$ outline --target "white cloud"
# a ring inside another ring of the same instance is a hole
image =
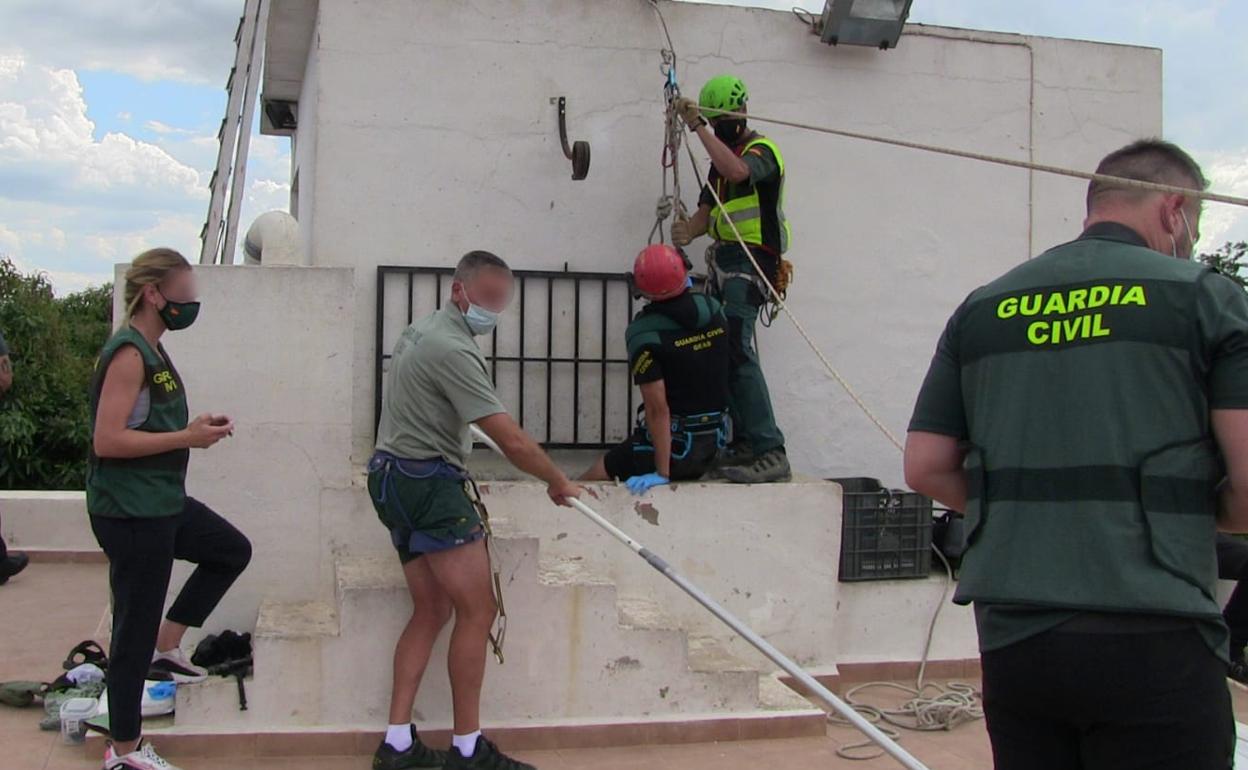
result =
[[[173,196],[195,199],[208,196],[196,170],[175,160],[165,150],[122,133],[109,133],[97,141],[78,78],[72,70],[56,69],[28,62],[19,55],[0,56],[0,181],[4,181],[0,196],[15,198],[73,199],[112,193],[128,200],[145,200],[158,206]]]
[[[179,128],[172,126],[157,120],[149,120],[144,123],[144,127],[158,134],[165,135],[192,135],[195,133],[192,129]]]
[[[233,32],[244,7],[242,0],[181,0],[155,3],[126,0],[6,0],[0,3],[0,30],[20,31],[20,36],[11,34],[10,44],[20,44],[54,66],[118,71],[150,80],[171,79],[202,83],[220,83],[232,64],[234,53]]]
[[[78,78],[72,70],[54,68],[14,55],[0,55],[0,223],[0,250],[29,272],[38,269],[49,276],[59,294],[112,280],[112,266],[156,245],[179,249],[191,260],[199,259],[199,234],[207,208],[206,179],[212,162],[199,163],[211,155],[194,134],[175,129],[160,134],[160,146],[115,131],[97,137]],[[194,166],[178,159],[173,152],[195,158]],[[278,194],[263,184],[257,189],[261,195]]]
[[[1212,251],[1228,241],[1248,241],[1248,208],[1219,203],[1206,202],[1201,222],[1201,240],[1198,247],[1202,251]],[[1248,148],[1235,152],[1204,154],[1200,156],[1205,173],[1211,183],[1211,190],[1224,194],[1248,198]]]

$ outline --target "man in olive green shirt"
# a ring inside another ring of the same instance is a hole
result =
[[[1041,768],[1223,770],[1229,768],[1235,740],[1226,676],[1226,631],[1216,599],[1215,529],[1248,530],[1248,295],[1230,280],[1191,260],[1202,214],[1199,197],[1092,182],[1084,232],[972,293],[950,319],[919,395],[906,448],[906,479],[913,488],[967,514],[967,542],[955,602],[975,605],[984,675],[984,702],[997,770]],[[1201,191],[1206,184],[1199,166],[1176,145],[1146,139],[1115,151],[1101,162],[1098,173]]]
[[[467,462],[471,447],[470,425],[475,424],[493,440],[516,467],[544,481],[551,500],[564,506],[582,493],[508,414],[497,397],[475,337],[490,333],[513,295],[514,279],[505,262],[489,252],[475,251],[465,255],[457,265],[449,304],[405,330],[394,350],[374,455],[369,464],[368,488],[378,516],[386,526],[402,563],[413,602],[413,615],[396,646],[389,728],[374,757],[374,770],[428,767],[450,770],[533,770],[532,766],[508,758],[480,734],[480,702],[487,646],[498,611],[483,521],[470,494]],[[455,624],[448,656],[454,708],[453,744],[448,752],[431,750],[420,741],[411,720],[415,698],[437,637],[454,612]]]

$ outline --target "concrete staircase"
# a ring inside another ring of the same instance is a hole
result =
[[[762,656],[745,661],[710,636],[690,636],[653,601],[641,596],[620,597],[611,581],[594,573],[580,557],[542,558],[539,539],[507,530],[507,522],[498,521],[493,546],[509,617],[505,666],[489,657],[482,719],[489,725],[587,724],[625,720],[658,721],[792,714],[809,718],[813,707],[778,681]],[[411,604],[397,560],[391,555],[345,555],[336,558],[334,601],[262,602],[255,629],[255,677],[246,683],[250,710],[240,711],[235,681],[218,679],[179,690],[175,732],[375,728],[387,721],[393,646],[409,616]],[[451,694],[445,664],[450,625],[438,641],[416,705],[414,719],[426,729],[446,728],[451,711]]]

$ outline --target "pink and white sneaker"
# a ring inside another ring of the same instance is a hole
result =
[[[117,755],[111,742],[107,745],[104,761],[104,770],[181,770],[157,754],[153,746],[147,740],[142,740],[138,748],[133,752],[123,755]]]
[[[158,652],[154,655],[149,671],[149,678],[161,678],[165,675],[177,684],[193,684],[205,681],[208,677],[208,671],[191,663],[182,649],[176,648],[170,651],[162,653]]]

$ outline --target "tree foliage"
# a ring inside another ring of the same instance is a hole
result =
[[[112,285],[93,288],[61,298],[56,297],[46,274],[23,274],[9,260],[0,260],[0,331],[9,346],[14,375],[12,389],[0,399],[0,489],[83,489],[90,429],[89,410],[89,386],[94,363],[112,328]]]
[[[1212,267],[1233,280],[1242,287],[1248,288],[1248,265],[1244,264],[1248,256],[1248,242],[1228,242],[1214,252],[1201,254],[1199,258],[1201,262]]]

